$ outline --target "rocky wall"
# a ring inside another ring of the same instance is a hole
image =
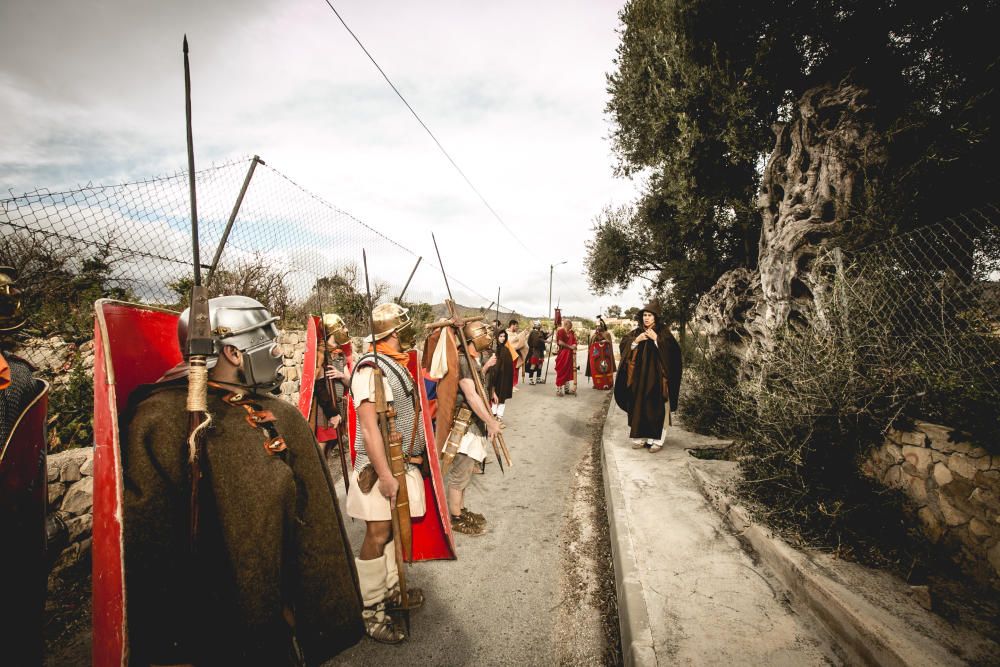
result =
[[[915,504],[920,527],[931,542],[950,547],[961,567],[981,581],[1000,590],[1000,457],[977,445],[951,439],[949,428],[918,420],[911,431],[890,431],[882,446],[874,450],[864,462],[862,469],[869,476],[892,488],[900,489]]]
[[[93,522],[93,447],[72,449],[48,456],[47,465],[49,524],[51,533],[50,544],[53,549],[59,549],[59,554],[49,554],[54,563],[53,572],[61,570],[74,564],[87,554],[90,548]]]

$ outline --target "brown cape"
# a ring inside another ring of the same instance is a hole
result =
[[[145,664],[288,664],[291,632],[285,617],[286,609],[294,615],[296,637],[309,665],[319,665],[363,637],[360,597],[354,561],[331,480],[308,425],[293,405],[270,396],[254,400],[276,417],[275,425],[288,447],[281,455],[269,455],[264,448],[264,431],[249,426],[245,409],[222,402],[223,391],[211,389],[207,400],[213,423],[206,437],[202,462],[201,522],[197,556],[189,548],[189,469],[187,459],[186,381],[182,380],[138,388],[121,419],[124,488],[124,538],[130,646],[134,662]]]
[[[436,389],[437,403],[435,433],[435,445],[438,456],[440,456],[453,425],[455,408],[458,398],[460,373],[459,369],[458,348],[457,336],[452,332],[444,339],[452,343],[446,351],[448,370],[444,377],[438,380]],[[447,326],[436,329],[425,341],[422,357],[422,365],[425,371],[430,370],[431,363],[434,352]]]

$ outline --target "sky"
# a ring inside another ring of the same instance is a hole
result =
[[[443,1],[331,0],[344,19],[516,237],[505,230],[442,154],[322,0],[105,1],[8,0],[0,5],[0,183],[3,193],[130,181],[186,169],[181,40],[185,32],[190,42],[197,167],[254,154],[307,189],[426,258],[434,256],[430,231],[441,240],[449,272],[483,295],[500,291],[503,305],[537,316],[547,311],[549,266],[557,263],[553,295],[569,314],[593,317],[611,304],[640,305],[639,285],[619,295],[597,297],[588,290],[583,261],[593,219],[604,206],[631,203],[642,184],[614,176],[605,84],[618,41],[620,1],[470,3]]]

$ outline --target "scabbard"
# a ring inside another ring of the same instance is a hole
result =
[[[401,542],[404,560],[412,563],[412,527],[406,473],[406,458],[403,451],[401,434],[393,433],[389,439],[389,463],[392,474],[398,483],[398,488],[394,510],[398,515],[398,533],[397,537]]]
[[[461,442],[469,428],[471,417],[471,411],[467,406],[462,406],[458,410],[453,421],[453,425],[441,454],[442,462],[441,468],[442,478],[446,477],[449,470],[459,452]]]

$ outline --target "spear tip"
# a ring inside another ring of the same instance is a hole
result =
[[[185,32],[183,39],[183,53],[186,54],[189,52],[188,43],[187,37]]]

